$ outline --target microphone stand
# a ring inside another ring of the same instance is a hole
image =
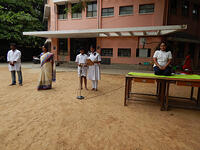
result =
[[[84,99],[84,96],[81,95],[81,77],[82,71],[83,67],[82,69],[83,65],[82,63],[80,67],[80,71],[79,84],[79,96],[77,96],[77,99],[81,100]]]

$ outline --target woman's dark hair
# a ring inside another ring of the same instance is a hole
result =
[[[160,50],[160,48],[161,44],[165,44],[166,46],[166,52],[170,51],[168,44],[166,41],[161,41],[163,42],[160,42],[156,48],[156,50]]]
[[[95,49],[93,50],[96,51],[95,47],[92,45],[90,45],[90,49],[91,48]]]
[[[43,45],[46,50],[48,51],[48,45],[46,44],[44,45]]]

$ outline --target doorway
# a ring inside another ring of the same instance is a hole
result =
[[[84,48],[85,49],[85,53],[87,54],[89,50],[91,45],[93,45],[96,49],[96,38],[71,38],[70,41],[70,61],[75,61],[77,53],[78,54],[79,54],[79,50],[80,48]]]

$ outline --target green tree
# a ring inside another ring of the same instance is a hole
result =
[[[0,0],[0,40],[6,40],[10,42],[15,42],[19,44],[34,47],[38,47],[40,44],[44,42],[44,39],[39,38],[37,37],[27,36],[23,36],[23,32],[28,31],[40,31],[45,29],[43,22],[43,11],[44,5],[43,0]]]

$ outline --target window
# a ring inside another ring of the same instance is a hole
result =
[[[131,57],[131,48],[119,48],[118,51],[118,56],[121,57]]]
[[[133,14],[133,6],[120,6],[119,11],[119,15],[122,15]]]
[[[177,0],[170,0],[170,14],[175,15],[177,14]]]
[[[102,16],[114,16],[114,7],[110,8],[102,8]]]
[[[198,19],[199,17],[199,11],[200,7],[198,5],[194,4],[193,7],[192,14],[194,18]]]
[[[189,16],[189,1],[187,0],[183,0],[182,3],[182,16]]]
[[[76,7],[76,4],[70,4],[72,5],[70,6],[74,8],[74,12],[72,14],[72,18],[82,18],[82,8],[80,8]]]
[[[97,2],[91,2],[87,4],[87,17],[96,17],[97,15]]]
[[[57,10],[58,14],[58,19],[67,19],[67,14],[65,10],[66,6],[64,5],[59,5],[57,6],[58,12]]]
[[[58,43],[59,51],[58,50],[59,54],[60,55],[67,55],[68,53],[68,39],[58,39]]]
[[[137,48],[136,51],[136,57],[140,57],[144,58],[151,57],[151,49],[143,48]]]
[[[101,56],[113,56],[113,48],[102,48],[101,51]]]
[[[139,8],[139,12],[140,14],[153,13],[154,11],[154,4],[143,4],[145,5],[140,5]]]

